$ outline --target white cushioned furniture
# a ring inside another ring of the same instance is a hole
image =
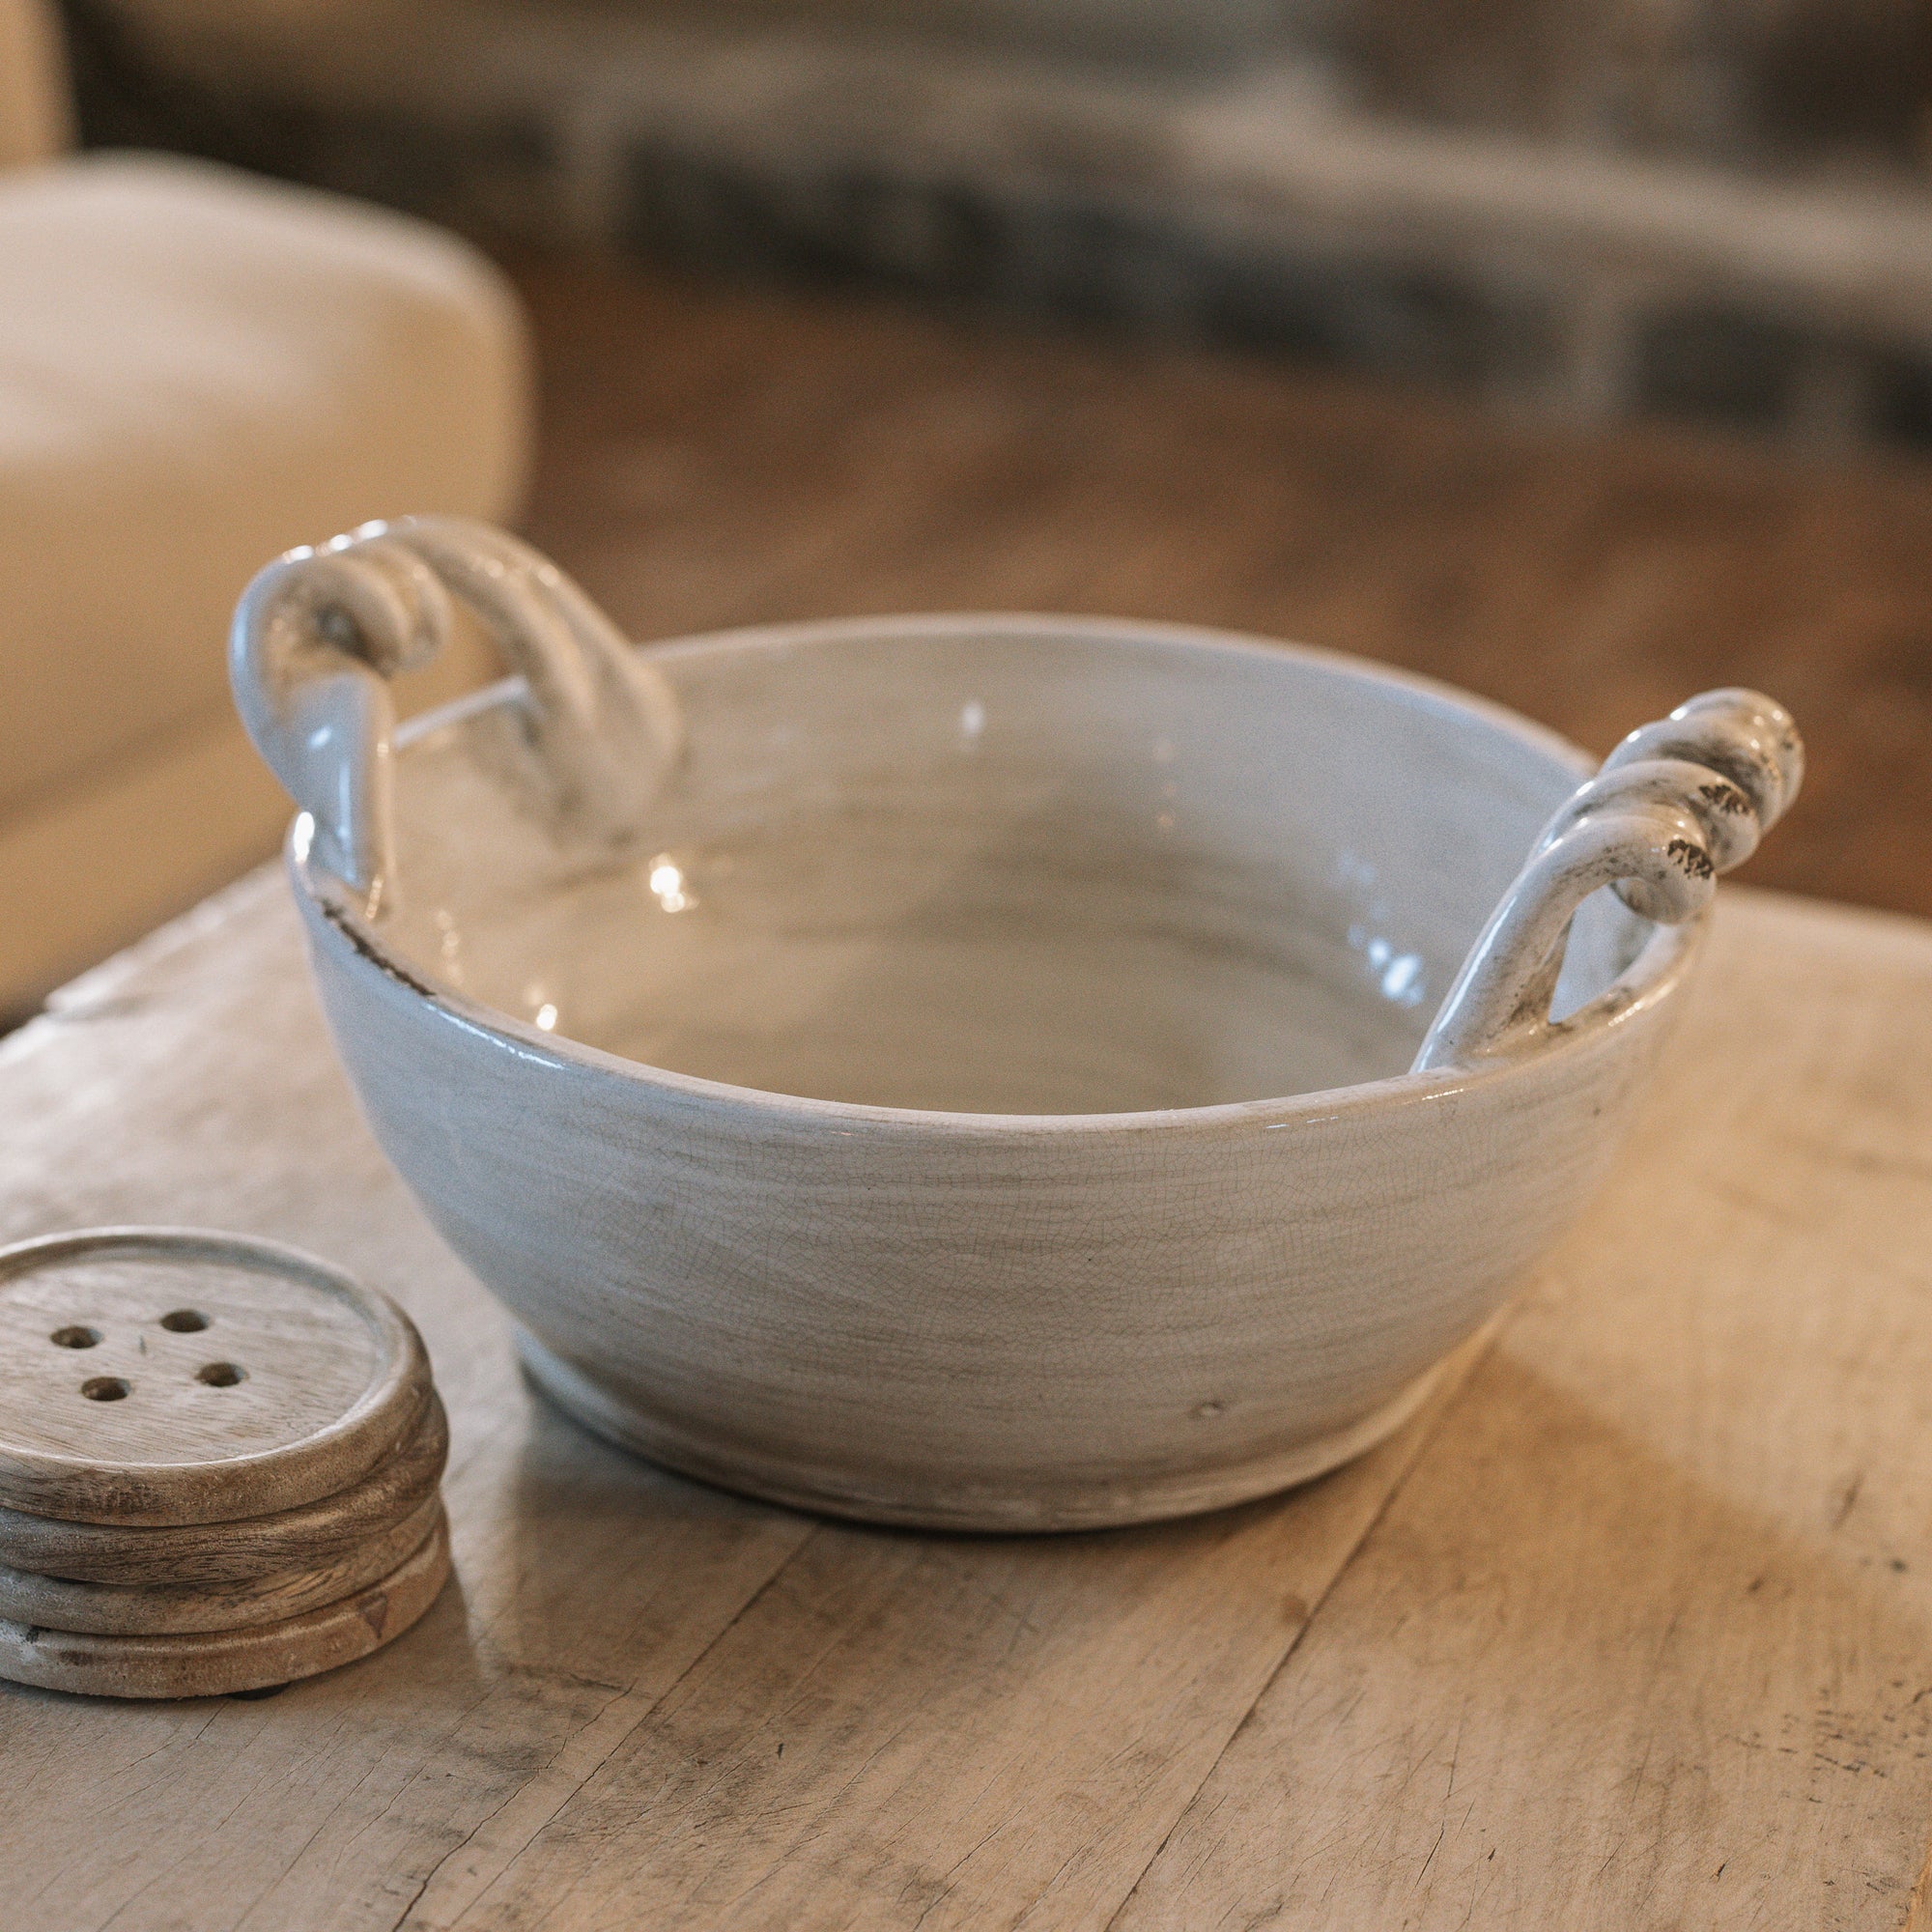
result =
[[[520,310],[503,278],[468,245],[414,219],[195,162],[152,156],[48,156],[64,127],[49,24],[37,0],[0,0],[0,1013],[22,1010],[62,979],[186,904],[270,850],[288,807],[234,723],[225,682],[224,630],[237,594],[273,554],[373,518],[431,509],[501,519],[517,507],[529,447],[526,345]],[[454,694],[489,671],[488,650],[474,640],[422,676],[416,702]]]

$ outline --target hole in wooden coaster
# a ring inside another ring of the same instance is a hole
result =
[[[49,1340],[54,1344],[63,1348],[78,1350],[96,1347],[102,1339],[99,1330],[83,1324],[70,1324],[52,1331]]]
[[[240,1365],[226,1361],[207,1363],[197,1373],[197,1379],[205,1384],[216,1387],[231,1387],[245,1379],[245,1372]]]
[[[124,1378],[117,1377],[99,1377],[88,1379],[81,1386],[81,1393],[91,1400],[99,1402],[118,1401],[131,1393],[131,1384]]]
[[[182,1309],[168,1313],[160,1318],[159,1325],[170,1332],[190,1333],[202,1331],[209,1326],[209,1320],[197,1311]]]

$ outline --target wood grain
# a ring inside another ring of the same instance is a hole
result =
[[[80,1634],[0,1620],[0,1675],[20,1684],[66,1692],[123,1699],[184,1699],[224,1695],[286,1685],[355,1662],[401,1636],[421,1618],[450,1577],[448,1527],[439,1517],[426,1539],[391,1572],[351,1597],[284,1620],[219,1631],[160,1634]]]
[[[238,1581],[327,1563],[357,1548],[417,1509],[435,1491],[448,1453],[448,1425],[442,1404],[433,1390],[418,1422],[387,1460],[351,1488],[296,1508],[235,1520],[151,1526],[71,1522],[0,1508],[0,1560],[13,1568],[87,1582],[125,1585],[178,1585]]]
[[[1358,652],[1442,677],[1518,707],[1604,754],[1624,731],[1702,688],[1742,683],[1773,693],[1802,721],[1811,755],[1804,798],[1747,874],[1753,882],[1932,915],[1932,468],[1913,462],[1806,460],[1684,430],[1565,431],[1418,391],[1249,355],[955,317],[864,293],[745,288],[564,258],[512,263],[535,320],[543,379],[542,440],[529,534],[637,636],[648,639],[734,623],[936,609],[1074,611],[1225,626]]]
[[[1619,1180],[1515,1315],[1282,1676],[1262,1700],[1140,1885],[1120,1932],[1232,1925],[1897,1926],[1921,1865],[1932,1784],[1932,1475],[1922,1449],[1932,1363],[1932,948],[1923,927],[1747,899],[1733,903],[1672,1087]]]
[[[634,1724],[565,1804],[535,1819],[526,1843],[504,1832],[459,1874],[438,1873],[411,1919],[424,1926],[537,1924],[563,1891],[583,1888],[582,1923],[595,1923],[616,1901],[653,1926],[894,1924],[1099,1923],[1170,1828],[1181,1793],[1193,1789],[1420,1447],[1433,1418],[1481,1345],[1462,1350],[1417,1423],[1335,1477],[1285,1502],[1238,1509],[1159,1529],[1044,1539],[932,1539],[824,1525],[671,1691]]]
[[[1930,1519],[1917,1469],[1932,1168],[1932,932],[1725,890],[1709,964],[1637,1145],[1602,1203],[1533,1285],[1506,1343],[1437,1423],[1298,1495],[1189,1524],[1041,1543],[906,1537],[812,1523],[662,1477],[551,1416],[518,1384],[501,1322],[429,1235],[356,1125],[307,1002],[279,882],[264,881],[72,993],[62,1013],[0,1049],[0,1231],[150,1213],[156,1197],[323,1249],[401,1296],[425,1332],[454,1421],[448,1496],[461,1578],[404,1646],[260,1704],[118,1708],[10,1690],[0,1711],[19,1799],[0,1823],[0,1874],[27,1932],[209,1924],[287,1927],[709,1925],[1236,1924],[1283,1903],[1287,1923],[1404,1923],[1455,1921],[1501,1925],[1902,1924],[1932,1799],[1922,1686]],[[339,1184],[318,1192],[308,1155],[324,1134]],[[111,1120],[117,1157],[87,1172]]]
[[[163,1585],[95,1584],[0,1566],[0,1619],[85,1634],[169,1634],[232,1629],[282,1620],[331,1605],[377,1581],[423,1544],[441,1512],[440,1497],[432,1493],[398,1522],[321,1566],[232,1581]]]

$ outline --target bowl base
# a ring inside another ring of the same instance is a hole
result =
[[[679,1474],[785,1507],[899,1527],[1009,1534],[1110,1528],[1188,1516],[1253,1500],[1320,1477],[1376,1446],[1412,1417],[1434,1389],[1449,1359],[1433,1365],[1381,1406],[1346,1427],[1234,1465],[1135,1481],[1077,1483],[1054,1492],[1023,1492],[974,1486],[950,1494],[879,1492],[863,1490],[827,1472],[718,1445],[646,1411],[621,1404],[518,1324],[513,1324],[520,1360],[534,1387],[594,1435]]]

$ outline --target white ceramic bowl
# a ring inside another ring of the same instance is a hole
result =
[[[257,579],[238,615],[234,676],[242,714],[301,806],[289,863],[335,1042],[382,1144],[449,1242],[514,1315],[530,1375],[587,1426],[675,1468],[784,1502],[915,1524],[1020,1530],[1117,1523],[1220,1506],[1315,1475],[1382,1437],[1419,1403],[1435,1364],[1489,1316],[1598,1182],[1662,1042],[1698,943],[1711,874],[1740,855],[1796,788],[1796,735],[1770,701],[1728,693],[1649,729],[1578,799],[1589,763],[1554,736],[1485,702],[1363,662],[1173,627],[1039,617],[930,616],[736,632],[631,653],[567,581],[517,544],[474,526],[419,519],[283,559]],[[452,591],[480,609],[526,673],[391,737],[384,672],[436,643]]]

